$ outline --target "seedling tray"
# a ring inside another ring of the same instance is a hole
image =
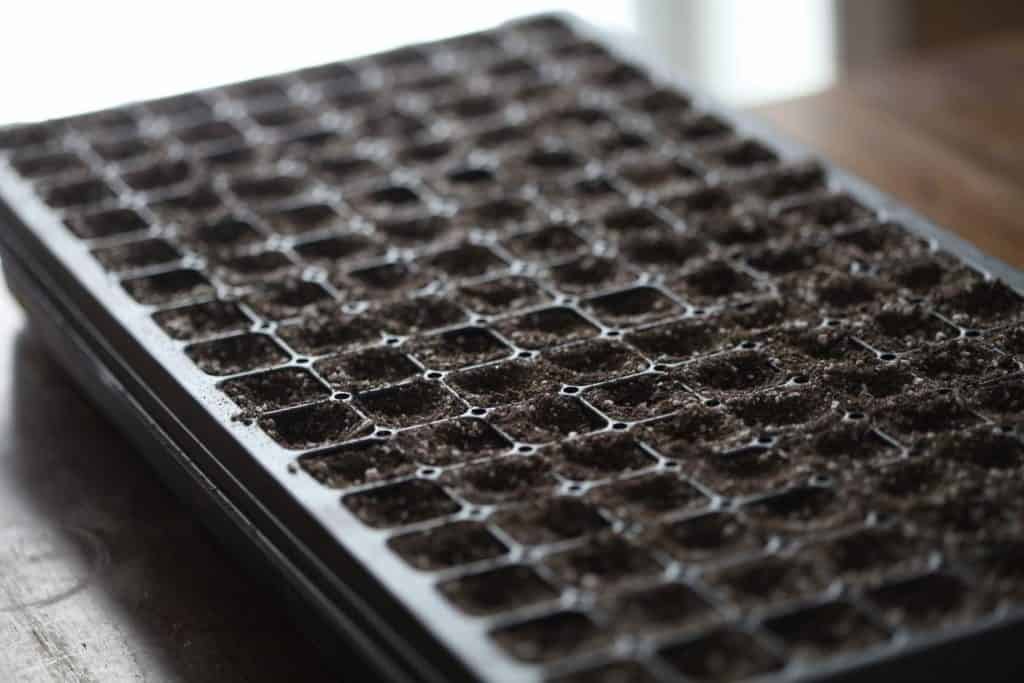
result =
[[[680,89],[561,18],[540,17],[457,38],[97,113],[0,130],[1,244],[10,284],[56,354],[209,525],[293,604],[296,619],[344,669],[352,646],[391,680],[583,681],[896,680],[1008,676],[1018,670],[1024,576],[1024,445],[1020,438],[1024,304],[1022,275],[925,222],[847,175]]]

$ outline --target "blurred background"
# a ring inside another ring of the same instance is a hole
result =
[[[4,23],[8,29],[0,43],[1,84],[0,123],[59,116],[363,54],[402,44],[488,27],[514,16],[552,10],[572,12],[615,34],[630,38],[721,100],[735,106],[753,106],[823,90],[850,73],[1024,25],[1024,4],[1018,0],[803,0],[520,0],[514,3],[442,0],[427,3],[387,0],[353,3],[298,0],[282,3],[178,0],[172,3],[116,2],[58,2],[40,0],[6,3]]]

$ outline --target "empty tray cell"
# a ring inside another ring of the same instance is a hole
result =
[[[425,521],[451,515],[461,508],[439,485],[424,480],[415,479],[346,495],[341,501],[359,520],[372,527],[396,527]]]
[[[322,355],[327,353],[344,351],[378,342],[381,338],[379,329],[363,316],[352,316],[335,314],[329,317],[307,318],[298,323],[282,326],[278,331],[281,339],[297,352],[310,355]]]
[[[984,425],[963,431],[941,435],[932,441],[929,451],[937,457],[947,461],[973,466],[987,470],[1019,470],[1024,463],[1024,445],[1016,435],[988,425]]]
[[[209,297],[215,294],[214,286],[199,272],[194,270],[181,269],[122,281],[123,288],[138,302],[147,305],[166,305],[174,303],[183,303],[189,300]]]
[[[245,376],[222,383],[219,388],[237,405],[248,414],[256,414],[327,398],[330,392],[312,374],[305,370],[290,368]]]
[[[57,151],[59,152],[30,153],[23,153],[12,156],[9,162],[16,172],[27,179],[38,179],[73,173],[87,173],[89,169],[88,165],[77,155],[69,152]]]
[[[653,326],[629,332],[625,337],[626,341],[651,358],[659,361],[672,362],[686,359],[701,354],[710,352],[725,346],[727,342],[720,327],[711,325],[703,318],[691,318]]]
[[[971,426],[979,422],[980,418],[963,406],[952,393],[941,391],[932,393],[924,392],[908,393],[891,399],[877,410],[876,416],[880,425],[884,431],[900,439],[911,439],[929,434],[956,430]]]
[[[160,239],[147,239],[102,249],[98,249],[93,252],[94,257],[107,269],[115,272],[163,264],[175,261],[181,258],[180,252],[167,241]]]
[[[731,415],[718,407],[711,407],[690,401],[681,410],[669,416],[642,424],[635,431],[637,437],[667,457],[678,457],[684,459],[705,453],[707,444],[743,433],[742,425]]]
[[[234,178],[230,183],[230,189],[237,198],[244,202],[259,204],[266,204],[279,202],[300,196],[308,187],[307,181],[303,177],[283,175],[264,175],[260,174]]]
[[[730,683],[771,674],[781,669],[784,664],[783,660],[747,633],[733,628],[724,627],[685,642],[665,647],[658,654],[674,669],[692,681]]]
[[[821,387],[814,384],[796,389],[770,389],[729,400],[726,406],[749,426],[765,429],[776,427],[786,427],[805,423],[821,417],[831,407],[827,399],[829,394]]]
[[[775,529],[798,532],[810,532],[837,526],[855,519],[861,514],[856,501],[829,488],[813,486],[797,486],[781,493],[770,495],[747,504],[742,509],[745,516],[754,523],[769,529]]]
[[[399,261],[395,261],[349,271],[346,277],[333,279],[335,286],[341,290],[345,290],[350,298],[370,300],[396,296],[405,293],[414,293],[426,287],[435,279],[432,273],[423,270],[412,264]]]
[[[303,456],[298,461],[303,470],[326,486],[333,488],[347,488],[352,486],[378,482],[409,474],[414,468],[408,456],[399,448],[387,441],[368,439],[339,447],[326,452],[319,452]]]
[[[491,420],[507,434],[518,441],[533,443],[544,443],[567,437],[584,434],[603,428],[607,425],[607,421],[576,398],[556,395],[543,395],[523,403],[510,406],[496,410]]]
[[[663,293],[652,287],[637,287],[630,289],[604,295],[583,301],[581,305],[590,310],[603,324],[615,326],[631,326],[667,317],[681,311],[674,301]]]
[[[323,359],[316,364],[316,369],[332,386],[341,391],[356,392],[402,382],[420,373],[421,369],[401,349],[386,347],[375,347]]]
[[[923,566],[929,558],[927,550],[920,538],[910,535],[900,527],[861,529],[835,537],[823,543],[810,547],[805,551],[827,572],[824,576],[832,576],[858,582],[875,581],[888,574],[904,573],[915,566]]]
[[[550,368],[533,361],[510,360],[459,371],[447,377],[449,384],[471,405],[487,407],[519,402],[542,393],[550,392],[557,384],[556,378],[552,377]]]
[[[663,571],[663,567],[651,551],[633,544],[618,536],[599,536],[582,547],[548,556],[546,564],[560,581],[581,588],[590,590],[637,582],[657,576]]]
[[[598,626],[584,613],[572,611],[560,611],[521,623],[501,627],[491,632],[492,637],[500,647],[513,657],[527,662],[545,662],[599,647],[606,637]]]
[[[241,131],[230,122],[222,120],[210,120],[176,130],[177,137],[188,146],[225,145],[238,145],[244,141],[244,137]]]
[[[677,630],[705,626],[717,619],[717,613],[709,601],[687,584],[672,582],[620,593],[610,601],[610,609],[616,625],[624,632]]]
[[[586,248],[586,243],[569,225],[557,224],[552,224],[538,230],[517,235],[505,241],[505,247],[512,253],[521,258],[544,262],[548,262],[566,259],[578,253]]]
[[[435,423],[403,431],[396,436],[397,441],[409,455],[419,463],[432,467],[452,465],[491,457],[509,449],[512,443],[484,420],[473,418],[459,418]]]
[[[519,543],[532,546],[560,542],[594,534],[609,528],[609,523],[596,509],[573,497],[554,497],[532,501],[517,508],[507,508],[495,515],[494,521],[510,537]]]
[[[447,389],[441,383],[424,380],[414,380],[408,383],[362,392],[356,395],[356,402],[378,425],[392,427],[406,427],[421,423],[434,421],[459,414],[465,409],[456,396]]]
[[[515,565],[453,579],[439,584],[438,588],[443,595],[464,612],[473,615],[495,614],[554,600],[560,594],[528,566]]]
[[[389,332],[401,335],[412,334],[463,323],[467,317],[466,312],[456,304],[444,298],[431,296],[424,296],[383,305],[375,312],[383,328]]]
[[[569,262],[558,265],[550,269],[550,277],[558,289],[570,294],[583,294],[591,291],[626,285],[637,279],[635,273],[625,268],[615,259],[586,255]]]
[[[210,336],[244,331],[250,327],[251,322],[233,302],[212,301],[204,303],[161,311],[154,314],[154,320],[171,338],[182,340],[193,340]]]
[[[752,277],[724,261],[712,260],[697,266],[668,285],[676,291],[688,302],[700,305],[722,303],[734,298],[754,295],[758,289]]]
[[[698,489],[675,474],[667,473],[657,473],[624,479],[592,489],[588,495],[588,500],[622,518],[629,520],[639,520],[671,513],[696,510],[708,505],[708,499]]]
[[[882,309],[868,316],[864,326],[857,329],[857,336],[876,350],[900,353],[933,342],[942,342],[957,336],[959,332],[920,306],[897,305],[885,305]]]
[[[296,450],[301,450],[333,444],[350,439],[366,431],[365,421],[346,403],[328,401],[290,409],[265,416],[259,420],[260,427],[272,438],[285,448]]]
[[[265,218],[273,230],[283,235],[300,235],[343,226],[346,220],[333,208],[326,204],[313,203],[301,205],[263,214]]]
[[[598,334],[600,330],[572,309],[565,307],[553,307],[530,312],[515,318],[502,320],[494,326],[497,331],[517,345],[529,349],[540,349],[550,346],[583,340]]]
[[[583,439],[562,442],[552,449],[550,456],[557,464],[558,471],[567,478],[579,481],[604,479],[618,475],[644,469],[654,464],[655,460],[628,434],[609,433],[596,435]]]
[[[551,475],[549,463],[542,457],[513,455],[467,466],[445,473],[444,482],[463,499],[473,503],[483,505],[517,501],[550,493],[557,482]]]
[[[462,286],[457,291],[457,299],[468,308],[484,315],[501,314],[542,304],[549,301],[549,296],[530,278],[515,276],[508,276]]]
[[[334,301],[330,294],[318,283],[300,280],[284,280],[262,286],[245,297],[245,303],[264,318],[279,320],[304,315],[310,315],[327,310]]]
[[[256,334],[244,334],[191,345],[186,350],[187,354],[204,372],[214,375],[229,375],[241,372],[265,368],[280,364],[288,360],[288,356],[269,336]]]
[[[191,164],[184,160],[169,160],[155,163],[142,169],[122,174],[121,178],[131,188],[140,191],[150,191],[166,189],[186,182],[194,175]]]
[[[692,403],[695,399],[677,374],[655,372],[603,383],[586,390],[584,397],[596,408],[613,420],[634,421],[669,414]]]
[[[409,346],[409,352],[426,367],[439,370],[450,370],[500,359],[509,355],[510,349],[490,331],[481,327],[464,327],[413,340]]]
[[[715,355],[692,363],[684,367],[682,374],[684,381],[698,391],[723,392],[748,391],[764,387],[779,381],[781,373],[769,357],[758,351],[747,351],[741,350]]]
[[[782,219],[788,224],[798,227],[818,230],[850,226],[869,220],[874,217],[874,212],[847,195],[839,194],[820,197],[800,203],[781,212]]]
[[[745,608],[765,608],[803,598],[807,599],[821,592],[828,584],[827,578],[819,574],[816,567],[805,560],[779,556],[768,556],[723,568],[703,577],[703,581],[728,599],[730,603]]]
[[[835,655],[842,652],[857,651],[881,644],[888,639],[888,633],[881,627],[848,603],[836,601],[818,605],[773,618],[765,622],[765,627],[784,642],[787,647],[795,656],[806,659],[817,659]]]
[[[1005,375],[1018,371],[1021,367],[1014,358],[1000,354],[989,345],[968,339],[960,339],[941,344],[931,345],[914,352],[909,358],[912,369],[921,376],[936,381],[950,383],[958,381],[967,381],[974,382]]]
[[[881,609],[889,625],[894,628],[908,628],[914,630],[935,629],[975,617],[987,606],[969,594],[969,587],[960,579],[947,573],[933,573],[927,575],[898,580],[873,589],[867,593],[868,598]]]
[[[84,179],[67,181],[61,184],[53,185],[44,190],[43,195],[44,200],[50,207],[58,209],[65,209],[91,206],[107,200],[115,199],[116,195],[105,182],[99,179],[89,177]]]
[[[606,340],[590,340],[545,351],[543,357],[551,365],[564,373],[573,382],[583,384],[596,382],[634,373],[646,369],[648,363],[628,347],[622,344]]]
[[[236,248],[262,240],[264,236],[250,222],[233,216],[227,216],[189,229],[185,238],[187,241],[195,243],[199,248],[215,250]]]
[[[571,673],[560,675],[546,679],[550,683],[654,683],[658,680],[637,662],[629,661],[615,661]]]
[[[427,530],[395,537],[389,541],[390,547],[410,565],[421,570],[437,570],[494,559],[507,553],[507,547],[489,531],[485,525],[473,522],[455,522]]]
[[[620,242],[620,251],[633,264],[645,269],[675,273],[685,264],[707,253],[707,246],[706,240],[654,230],[649,230],[629,235]]]
[[[277,251],[260,251],[254,253],[228,257],[217,261],[218,272],[224,280],[233,284],[243,284],[254,281],[269,281],[286,278],[293,277],[297,267],[284,253]]]
[[[759,551],[765,547],[768,540],[734,514],[727,512],[713,512],[666,522],[651,528],[648,534],[649,539],[684,563],[697,563],[726,560],[730,558]]]

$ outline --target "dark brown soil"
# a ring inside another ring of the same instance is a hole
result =
[[[856,356],[867,357],[867,353],[850,339],[848,332],[844,328],[817,327],[813,328],[796,328],[780,331],[772,337],[773,345],[777,345],[781,356],[792,356],[805,361],[836,361],[848,359]]]
[[[294,278],[297,269],[295,265],[284,253],[277,251],[262,251],[257,253],[230,257],[219,261],[217,265],[218,272],[223,279],[233,284],[244,284],[255,281],[269,282],[268,281]]]
[[[267,335],[246,334],[190,345],[185,352],[204,372],[214,375],[227,375],[264,368],[283,363],[288,359],[288,355]]]
[[[213,301],[191,306],[160,311],[153,316],[156,323],[172,338],[183,340],[197,339],[213,335],[244,331],[250,326],[251,322],[234,303]]]
[[[833,390],[855,401],[860,401],[897,396],[917,384],[920,380],[914,376],[904,364],[890,364],[882,365],[868,361],[862,361],[833,365],[822,374],[823,384]]]
[[[675,670],[693,681],[738,681],[772,673],[782,668],[784,662],[747,633],[729,628],[723,628],[701,636],[693,640],[663,648],[659,653]]]
[[[590,618],[579,612],[560,611],[525,622],[509,626],[505,626],[491,632],[491,636],[502,649],[517,659],[529,662],[542,662],[560,658],[600,646],[603,639],[601,630]]]
[[[352,393],[397,383],[419,374],[421,370],[404,352],[397,348],[381,346],[323,359],[316,364],[317,371],[336,389]]]
[[[986,384],[975,388],[971,393],[971,406],[997,417],[1014,417],[1024,409],[1024,378],[1018,377]]]
[[[638,287],[592,298],[581,303],[601,322],[611,326],[631,326],[678,314],[680,310],[673,300],[655,288],[649,287]]]
[[[523,277],[509,276],[464,286],[458,289],[457,296],[459,301],[472,310],[485,315],[502,314],[546,303],[549,299],[546,293],[538,287],[533,280]]]
[[[64,221],[67,226],[75,235],[85,239],[108,237],[146,230],[149,226],[146,220],[137,212],[131,209],[120,208],[71,216]]]
[[[584,546],[548,557],[545,563],[561,581],[574,586],[588,589],[605,588],[624,583],[653,577],[662,571],[662,566],[650,551],[630,543],[618,536],[601,536]]]
[[[586,245],[585,241],[568,225],[553,224],[539,230],[514,236],[505,241],[506,248],[518,257],[546,261],[562,259],[573,255],[581,251]]]
[[[176,248],[166,241],[161,239],[148,239],[117,246],[95,250],[92,255],[108,270],[120,271],[163,264],[181,259],[181,254]]]
[[[807,466],[791,458],[779,449],[755,444],[707,454],[695,466],[684,465],[694,478],[718,494],[728,496],[749,495],[781,487],[789,482],[807,478],[811,473]]]
[[[719,147],[713,148],[704,156],[710,163],[722,166],[729,170],[744,170],[749,168],[773,164],[778,162],[778,155],[771,149],[762,143],[754,140],[742,140]]]
[[[679,511],[699,509],[707,504],[707,499],[699,490],[676,475],[665,473],[655,474],[629,478],[595,488],[588,493],[588,500],[599,506],[609,510],[619,517],[627,519],[642,519]]]
[[[711,261],[698,267],[669,285],[689,302],[702,305],[733,297],[752,294],[757,289],[751,277],[723,261]]]
[[[545,458],[532,456],[528,457],[513,455],[467,466],[447,472],[444,478],[445,483],[463,499],[476,504],[491,504],[520,500],[549,494],[557,482],[550,474],[550,466]]]
[[[625,336],[625,340],[652,358],[669,362],[685,359],[700,353],[710,352],[725,345],[721,329],[701,319],[686,319],[631,332]]]
[[[665,456],[685,459],[703,454],[708,443],[720,440],[743,433],[742,425],[732,416],[723,410],[692,402],[676,414],[644,424],[636,430],[637,437]]]
[[[973,615],[981,606],[971,601],[968,595],[968,587],[963,581],[949,574],[935,573],[928,575],[901,580],[871,590],[868,594],[869,599],[881,608],[889,624],[897,628],[904,627],[915,629],[934,629]]]
[[[496,330],[517,345],[529,349],[539,349],[558,344],[580,340],[597,335],[600,330],[570,308],[556,307],[531,312],[518,317],[504,320],[495,325]]]
[[[1017,540],[1009,540],[987,544],[980,549],[975,562],[976,570],[982,583],[992,596],[1017,602],[1024,596],[1024,542]]]
[[[957,323],[968,327],[981,328],[996,321],[1005,322],[1019,319],[1024,312],[1024,298],[1000,281],[976,281],[968,285],[943,294],[938,304],[939,311]]]
[[[866,421],[838,422],[826,419],[821,425],[812,427],[807,437],[794,437],[793,441],[787,442],[785,448],[792,450],[797,457],[819,459],[827,464],[845,459],[861,463],[876,463],[893,458],[898,454],[898,448],[883,438]]]
[[[44,194],[44,201],[51,207],[57,209],[63,209],[83,207],[114,199],[116,195],[104,181],[98,179],[88,178],[89,179],[71,181],[51,187]]]
[[[224,207],[219,194],[210,185],[200,185],[181,194],[149,204],[150,209],[167,220],[192,221],[211,215]]]
[[[500,359],[511,354],[511,349],[486,328],[480,327],[465,327],[414,340],[407,346],[409,353],[422,363],[427,368],[439,370],[450,370]]]
[[[461,323],[466,320],[466,312],[452,302],[436,297],[427,296],[388,304],[377,310],[377,315],[380,319],[382,328],[395,334],[406,335]]]
[[[741,563],[713,573],[705,578],[708,583],[723,594],[732,602],[745,608],[770,606],[800,598],[809,598],[822,591],[827,585],[827,577],[819,576],[814,565],[792,558],[769,556],[769,557]]]
[[[507,264],[487,247],[471,244],[464,244],[441,252],[426,259],[425,263],[431,267],[441,271],[451,278],[461,278],[478,277],[490,272],[505,268]]]
[[[882,281],[864,276],[828,271],[818,273],[807,296],[808,303],[820,305],[827,310],[842,313],[861,308],[881,299],[887,295],[886,285]]]
[[[650,537],[653,542],[664,548],[684,562],[698,562],[712,559],[721,560],[731,556],[756,550],[764,546],[765,540],[735,515],[723,512],[714,512],[667,523],[653,528]]]
[[[788,223],[795,226],[819,228],[833,228],[838,226],[851,225],[872,218],[874,213],[847,195],[833,195],[810,201],[784,211],[782,217]]]
[[[800,486],[781,493],[767,497],[744,506],[743,511],[749,519],[770,527],[778,527],[796,531],[811,531],[832,526],[839,522],[848,520],[857,514],[855,502],[827,488]]]
[[[452,514],[460,509],[459,505],[447,495],[441,487],[428,481],[416,479],[384,486],[347,495],[341,501],[360,520],[372,527],[393,527],[420,522]]]
[[[330,393],[312,374],[307,371],[295,368],[288,368],[250,375],[224,382],[218,386],[246,414],[253,415],[302,403],[311,402],[329,397]]]
[[[121,179],[130,187],[139,191],[149,191],[161,189],[185,182],[192,174],[192,167],[188,162],[181,160],[176,161],[162,161],[133,172],[122,174]]]
[[[351,486],[377,482],[409,474],[414,467],[404,452],[387,441],[367,440],[343,446],[326,453],[320,453],[304,456],[299,459],[299,464],[306,472],[326,486],[333,488],[347,488]]]
[[[721,326],[736,329],[746,335],[785,325],[802,325],[815,321],[818,313],[809,307],[788,299],[760,299],[752,301],[742,302],[724,310],[718,319]]]
[[[485,421],[477,419],[469,418],[440,422],[400,432],[395,439],[413,459],[422,464],[432,466],[445,466],[489,457],[509,448],[512,444]]]
[[[347,440],[367,431],[365,421],[349,406],[340,402],[323,402],[268,415],[259,420],[260,427],[272,438],[285,448],[297,450],[313,448]]]
[[[793,390],[767,390],[728,401],[727,407],[748,425],[763,428],[775,426],[787,426],[805,423],[821,417],[829,408],[826,392],[820,387],[812,385],[805,388]]]
[[[970,426],[980,421],[976,415],[968,411],[953,395],[936,392],[907,395],[892,399],[886,406],[877,412],[877,417],[882,428],[898,437],[915,437],[933,433],[951,431]]]
[[[595,407],[605,415],[614,420],[633,421],[667,414],[694,403],[696,399],[677,375],[670,373],[651,373],[618,380],[598,385],[586,391],[583,396]]]
[[[706,242],[692,237],[683,237],[671,233],[667,234],[660,230],[652,230],[631,236],[621,242],[620,250],[632,263],[645,268],[674,272],[693,259],[704,254],[707,249]]]
[[[616,626],[624,632],[634,633],[639,630],[664,629],[673,629],[704,624],[716,618],[717,613],[709,602],[692,588],[685,584],[672,582],[623,593],[616,596],[612,602],[611,609]]]
[[[198,271],[181,269],[123,281],[122,285],[131,297],[144,305],[163,306],[175,303],[182,303],[190,300],[213,296],[215,291],[211,283]]]
[[[448,377],[448,384],[471,405],[488,407],[523,401],[532,396],[551,391],[557,384],[556,378],[552,377],[549,369],[540,363],[529,361],[510,360],[456,372]]]
[[[760,244],[772,239],[780,238],[785,235],[786,227],[775,218],[763,213],[732,213],[725,215],[715,215],[699,221],[699,230],[702,235],[706,235],[710,240],[726,247],[731,247]]]
[[[860,579],[889,571],[897,572],[905,568],[914,561],[922,562],[927,556],[919,539],[909,536],[899,528],[871,528],[863,529],[838,537],[818,546],[813,547],[810,552],[827,565],[830,572],[846,578]]]
[[[1001,350],[1019,357],[1024,356],[1024,326],[1015,326],[1002,330],[991,338],[992,343]]]
[[[826,174],[824,170],[819,164],[811,162],[795,165],[765,173],[737,184],[738,191],[751,194],[765,200],[777,200],[797,195],[806,194],[823,188],[826,181]]]
[[[559,473],[571,480],[589,480],[600,479],[644,468],[654,464],[654,459],[641,448],[631,436],[624,434],[600,434],[585,439],[563,442],[551,451],[551,458],[556,462]]]
[[[428,286],[435,278],[432,272],[420,268],[412,264],[397,261],[351,270],[346,275],[334,277],[332,281],[338,289],[347,291],[349,298],[373,300],[394,296],[402,292],[414,292]]]
[[[496,411],[492,421],[507,434],[517,441],[532,443],[544,443],[601,429],[607,425],[607,421],[576,398],[558,395],[544,395],[520,404],[509,406]]]
[[[942,435],[933,442],[931,450],[936,456],[943,459],[993,470],[1019,469],[1024,463],[1024,445],[1017,436],[1002,432],[989,426],[982,426],[966,431]]]
[[[516,565],[462,577],[447,581],[439,585],[440,592],[449,600],[465,612],[472,615],[483,615],[499,613],[552,600],[558,596],[558,592],[529,567]]]
[[[624,285],[635,279],[635,275],[615,260],[591,255],[587,255],[566,263],[551,268],[550,275],[555,285],[559,290],[572,294],[581,294],[618,285]]]
[[[505,554],[508,548],[488,531],[485,525],[473,522],[455,522],[422,532],[418,532],[392,538],[389,542],[389,546],[410,565],[421,570],[437,570],[495,558]]]
[[[842,602],[830,602],[771,619],[765,623],[766,628],[780,638],[793,653],[801,658],[814,659],[833,655],[840,652],[863,649],[884,642],[889,634],[849,604]]]
[[[364,316],[352,316],[336,313],[329,317],[307,318],[297,323],[280,327],[278,333],[285,342],[299,353],[314,355],[345,351],[355,347],[368,345],[381,339],[379,329]]]
[[[969,340],[955,340],[941,345],[934,345],[921,349],[911,356],[911,363],[914,370],[922,376],[935,380],[948,382],[958,378],[965,378],[975,381],[1015,372],[1019,369],[1019,365],[1013,358],[1001,355],[987,345]]]
[[[232,216],[228,216],[190,229],[184,238],[198,249],[224,251],[254,243],[263,239],[263,235],[249,222]]]
[[[359,260],[380,255],[380,246],[367,236],[358,234],[347,234],[303,243],[295,247],[295,252],[307,263],[329,269],[335,269],[347,267]]]
[[[746,263],[751,267],[763,273],[775,276],[786,276],[810,271],[821,264],[822,259],[826,253],[824,247],[814,242],[795,242],[774,246],[768,246],[752,250],[746,258]]]
[[[639,664],[631,661],[616,661],[568,674],[560,675],[550,679],[550,683],[655,683],[657,679]]]
[[[698,391],[747,391],[763,387],[780,378],[781,374],[768,357],[757,351],[737,351],[717,355],[697,361],[684,367],[682,374],[684,381]]]
[[[891,504],[902,506],[913,504],[916,498],[921,498],[940,491],[951,483],[954,476],[948,463],[934,458],[922,458],[894,463],[878,471],[873,488],[878,493],[888,497]]]
[[[576,498],[568,497],[555,497],[528,503],[522,507],[507,509],[498,513],[494,520],[508,535],[518,542],[527,545],[538,545],[558,542],[596,533],[608,528],[608,523],[595,509]]]
[[[437,382],[418,379],[413,381],[384,388],[360,392],[356,395],[355,402],[378,426],[397,427],[406,427],[455,416],[464,411],[464,407],[454,394]]]
[[[329,293],[319,284],[300,280],[288,280],[263,286],[245,298],[245,302],[260,315],[269,319],[280,320],[303,315],[311,315],[320,310],[326,310],[333,301]]]
[[[641,371],[648,365],[645,360],[623,344],[605,340],[593,340],[561,347],[544,352],[543,357],[545,361],[561,371],[573,382],[580,384],[587,384]]]

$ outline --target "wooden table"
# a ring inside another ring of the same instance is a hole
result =
[[[1015,33],[856,77],[823,94],[762,107],[755,112],[782,131],[881,188],[928,217],[1011,264],[1024,267],[1024,33]]]
[[[179,503],[171,497],[131,448],[71,385],[67,377],[43,352],[8,295],[0,293],[0,548],[0,680],[61,681],[324,681],[315,652],[293,632],[273,595],[247,578],[244,568],[225,555]],[[823,95],[763,108],[759,112],[778,126],[1006,260],[1024,265],[1024,87],[1024,34],[855,80]]]

